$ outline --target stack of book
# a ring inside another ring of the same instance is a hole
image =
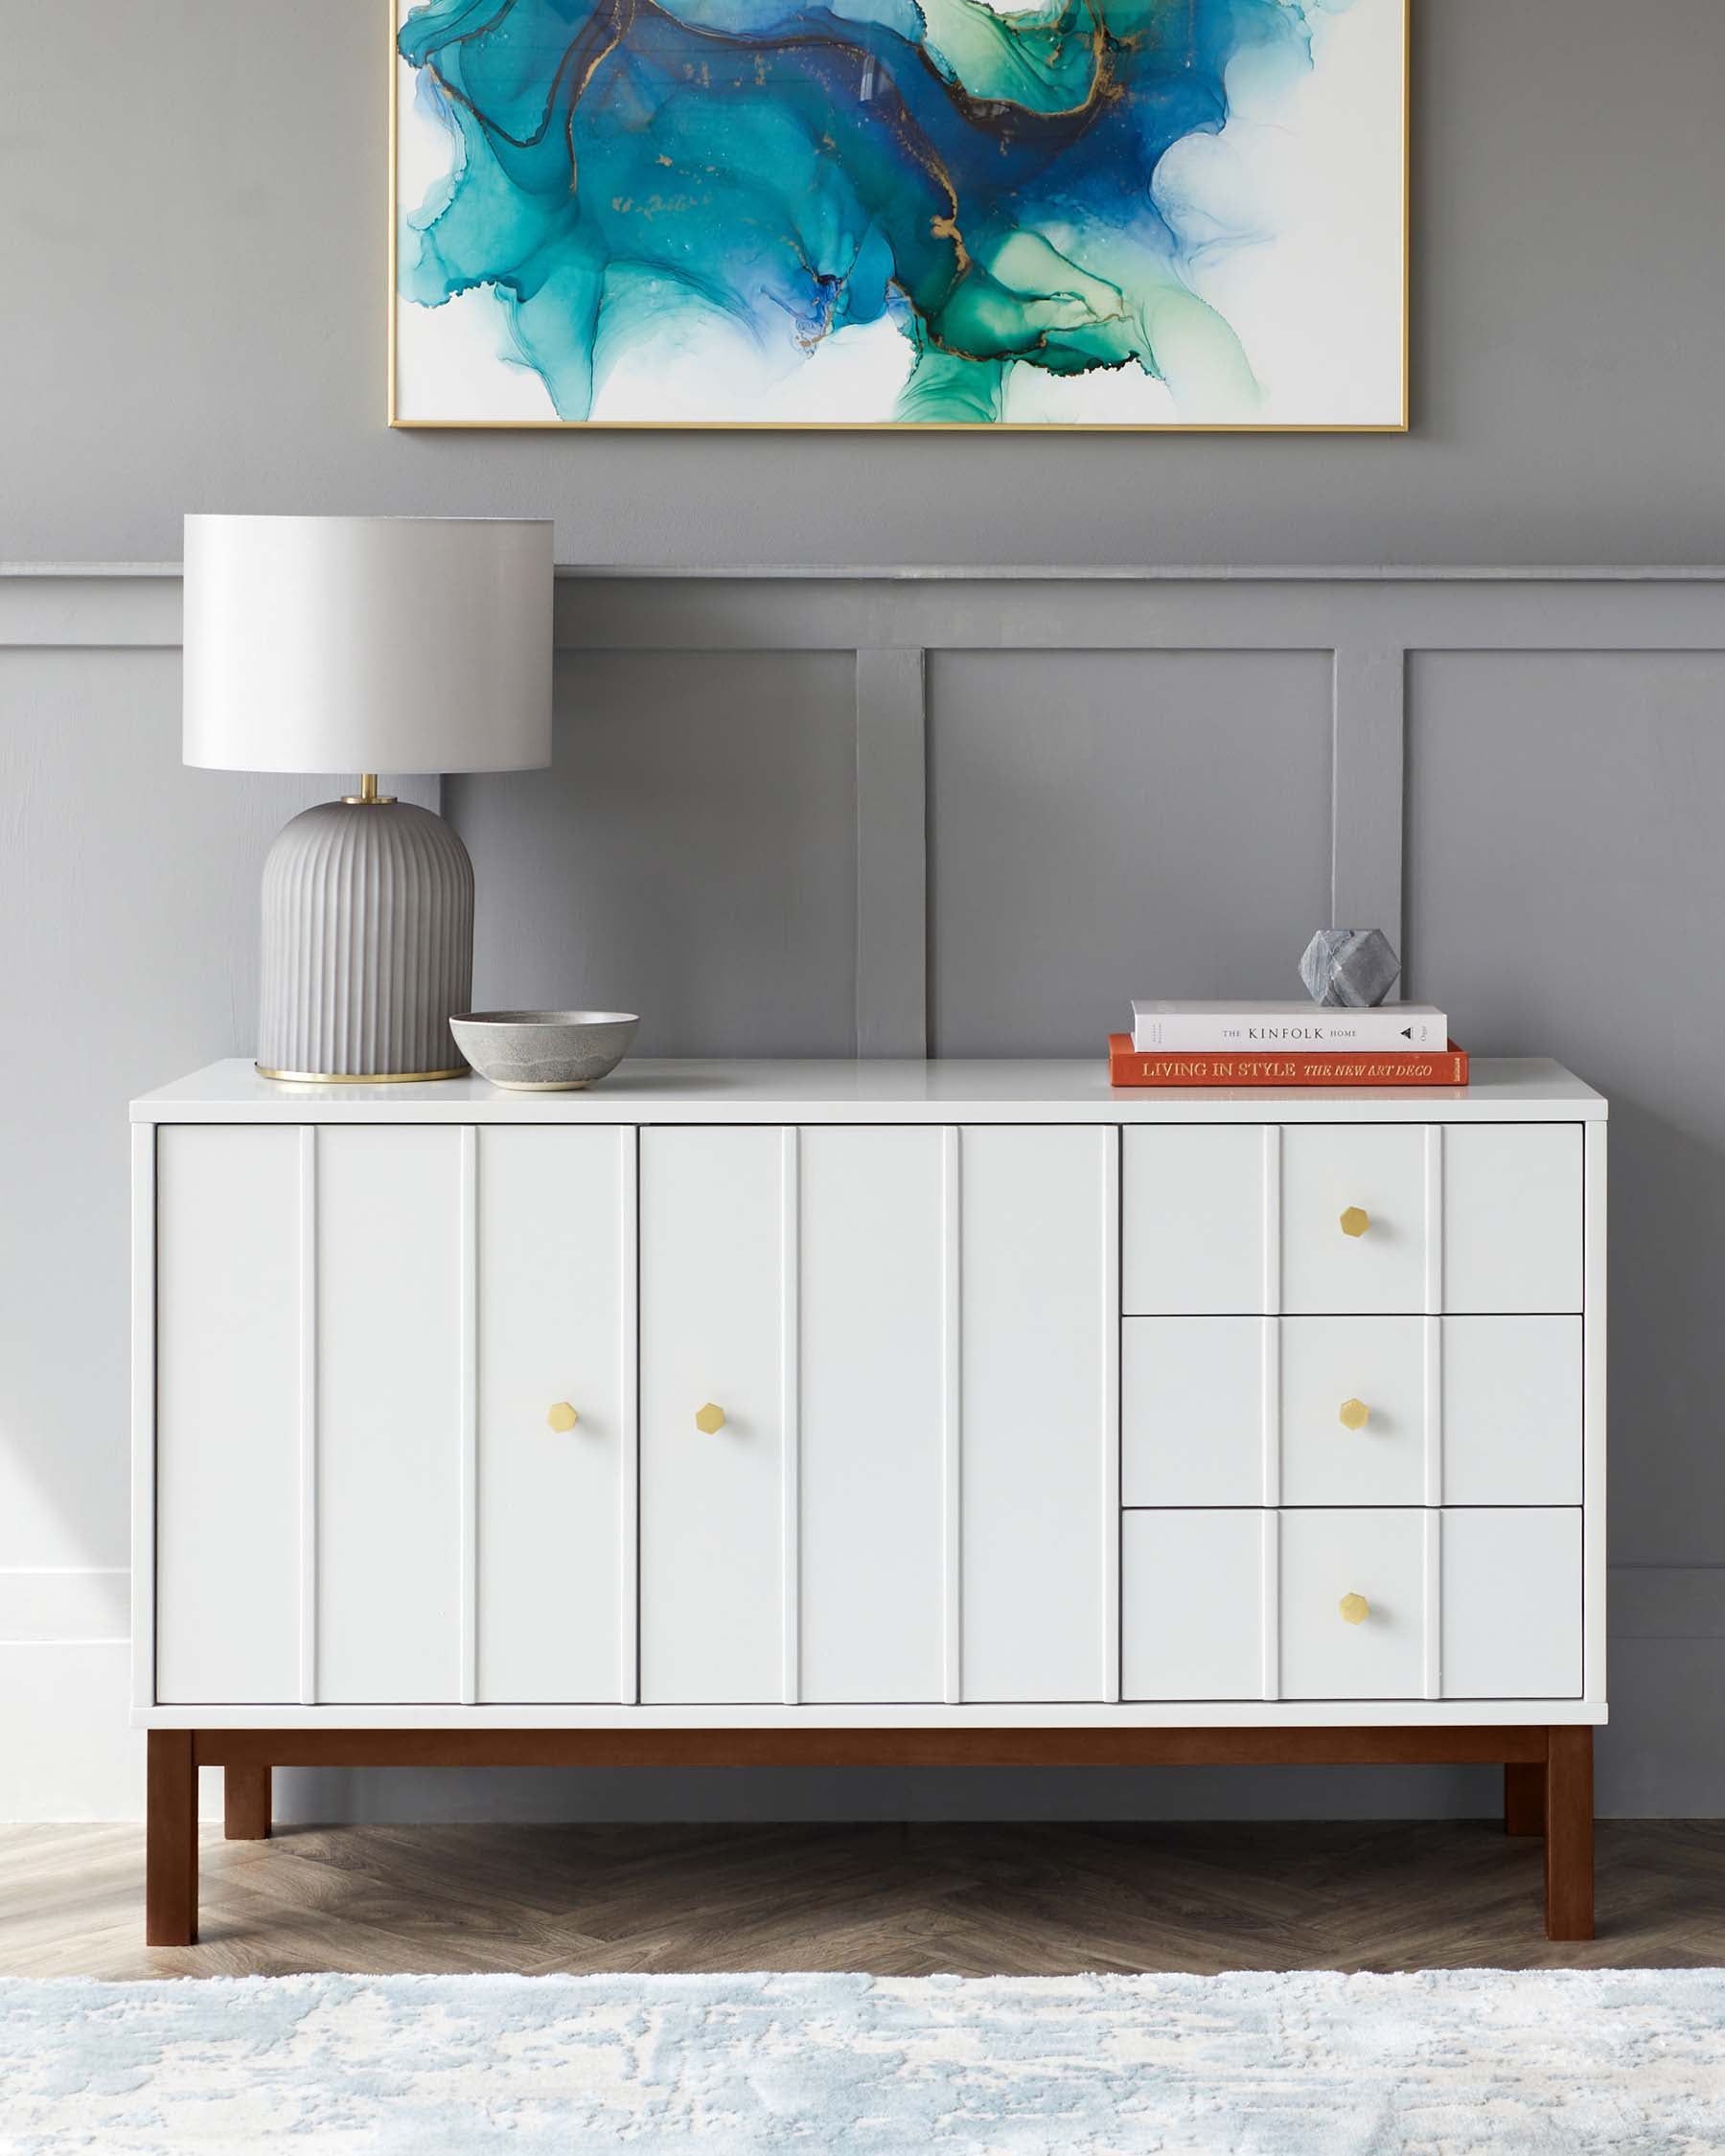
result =
[[[1110,1084],[1116,1086],[1229,1087],[1464,1086],[1468,1079],[1468,1056],[1449,1039],[1446,1014],[1427,1004],[1392,1003],[1370,1008],[1334,1008],[1306,1002],[1134,1001],[1133,1031],[1109,1035]]]

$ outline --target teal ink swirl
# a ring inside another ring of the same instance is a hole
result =
[[[585,420],[607,365],[639,340],[723,318],[790,364],[844,327],[889,320],[914,355],[896,417],[913,422],[999,421],[1008,368],[1019,363],[1066,377],[1125,367],[1254,409],[1257,385],[1233,330],[1194,293],[1184,245],[1152,183],[1169,148],[1228,119],[1225,69],[1238,57],[1293,74],[1310,65],[1310,11],[1321,0],[1052,0],[1003,15],[974,0],[428,0],[408,16],[398,40],[424,101],[451,130],[450,174],[403,220],[402,296],[428,308],[480,286],[497,293],[515,357],[540,377],[561,418]]]

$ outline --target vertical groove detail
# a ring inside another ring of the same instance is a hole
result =
[[[800,1472],[801,1334],[800,1257],[801,1246],[800,1128],[792,1125],[781,1130],[781,1381],[782,1477],[781,1480],[782,1588],[782,1696],[785,1706],[798,1705],[801,1698],[801,1476]]]
[[[263,879],[263,934],[258,1061],[264,1069],[347,1076],[446,1070],[460,1062],[446,1021],[471,1006],[473,892],[472,868],[458,835],[438,815],[409,803],[362,808],[331,801],[289,821],[269,849]]]
[[[944,1696],[948,1705],[962,1703],[962,1550],[961,1191],[962,1134],[958,1127],[945,1127],[942,1134],[942,1255],[943,1282],[942,1364]]]
[[[299,1365],[298,1369],[299,1609],[299,1693],[301,1706],[315,1706],[318,1696],[318,1353],[317,1256],[318,1126],[300,1126],[298,1148],[298,1227]]]

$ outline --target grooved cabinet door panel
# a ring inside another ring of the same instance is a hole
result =
[[[1265,1130],[1254,1126],[1129,1126],[1122,1135],[1122,1304],[1130,1314],[1215,1315],[1272,1311],[1277,1306],[1266,1297]]]
[[[1287,1505],[1417,1505],[1424,1499],[1427,1442],[1427,1355],[1438,1353],[1438,1320],[1420,1317],[1324,1318],[1285,1319],[1280,1324],[1281,1428],[1281,1502]]]
[[[1445,1511],[1442,1517],[1442,1691],[1445,1698],[1548,1698],[1579,1696],[1582,1688],[1582,1516],[1579,1509],[1474,1507]]]
[[[809,1702],[936,1701],[944,1697],[947,1266],[944,1163],[957,1134],[935,1129],[813,1127],[799,1138],[800,1600],[800,1693]]]
[[[633,1132],[604,1127],[485,1128],[477,1134],[477,1698],[483,1702],[602,1702],[633,1696],[633,1670],[623,1671],[625,1594],[632,1595],[633,1519],[622,1516],[633,1432]]]
[[[1425,1678],[1425,1512],[1410,1509],[1285,1510],[1280,1519],[1281,1692],[1284,1698],[1417,1698],[1423,1696]],[[1368,1606],[1359,1622],[1348,1622],[1342,1606],[1348,1596],[1360,1596]]]
[[[1442,1322],[1443,1498],[1446,1504],[1572,1505],[1582,1502],[1582,1319],[1578,1317],[1446,1317]]]
[[[1257,1509],[1128,1510],[1122,1520],[1122,1698],[1129,1701],[1257,1699],[1263,1697],[1263,1595],[1265,1537],[1276,1535],[1276,1516]]]
[[[1118,1640],[1111,1637],[1106,1579],[1116,1543],[1118,1495],[1109,1367],[1119,1347],[1116,1277],[1115,1129],[966,1127],[961,1137],[962,1674],[965,1700],[1094,1700],[1108,1696]]]
[[[1295,1314],[1363,1313],[1418,1313],[1438,1306],[1429,1298],[1425,1128],[1419,1126],[1291,1125],[1281,1131],[1281,1190],[1282,1311]]]
[[[1444,1308],[1457,1313],[1579,1312],[1582,1307],[1582,1143],[1579,1124],[1520,1125],[1453,1125],[1443,1132]]]
[[[647,1703],[765,1703],[784,1697],[785,1646],[784,1388],[787,1269],[784,1166],[787,1134],[777,1128],[643,1129],[640,1141],[640,1626],[641,1693]],[[724,1413],[722,1427],[702,1431],[695,1416],[709,1406]]]
[[[463,1369],[461,1131],[453,1127],[323,1126],[317,1137],[317,1695],[326,1703],[450,1703],[460,1695],[462,1373]]]
[[[1267,1331],[1276,1320],[1243,1317],[1126,1319],[1123,1323],[1121,1393],[1122,1502],[1128,1506],[1233,1506],[1260,1504],[1264,1500],[1264,1368]]]
[[[156,1552],[157,1697],[164,1703],[283,1703],[299,1699],[300,1145],[296,1128],[164,1126],[156,1133]]]

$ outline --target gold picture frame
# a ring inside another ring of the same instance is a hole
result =
[[[1402,435],[1411,431],[1411,250],[1413,0],[1402,0],[1400,112],[1401,147],[1400,411],[1394,420],[1368,422],[1187,421],[955,421],[748,419],[492,419],[402,417],[398,405],[398,323],[401,305],[398,258],[399,195],[399,57],[400,0],[380,0],[387,34],[385,70],[388,160],[387,426],[402,431],[649,432],[866,433],[1015,435],[1126,434],[1131,435],[1192,434],[1281,437],[1304,435]]]

